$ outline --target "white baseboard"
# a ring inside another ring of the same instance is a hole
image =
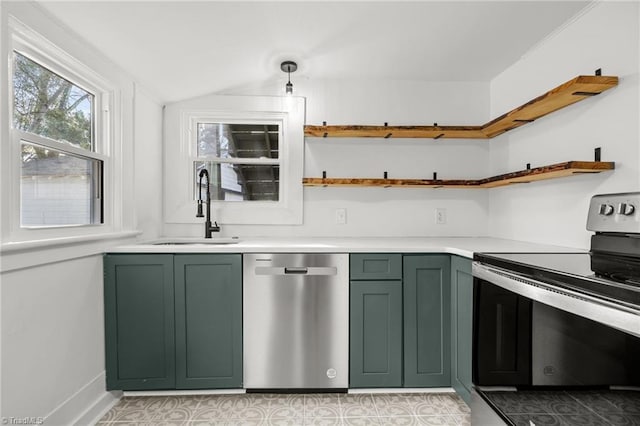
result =
[[[374,394],[383,393],[393,394],[396,393],[455,393],[455,389],[448,387],[443,387],[439,388],[372,388],[352,389],[348,389],[348,393],[351,394],[376,393]]]
[[[212,389],[210,390],[205,389],[201,390],[180,390],[138,391],[124,391],[124,397],[131,396],[177,396],[200,395],[213,395],[242,394],[246,393],[246,389]]]
[[[45,424],[53,426],[58,425],[76,425],[80,426],[93,425],[110,409],[118,402],[122,395],[122,392],[109,392],[105,390],[105,373],[103,372],[88,383],[53,410],[45,417]]]
[[[123,396],[168,396],[191,395],[208,395],[241,394],[247,391],[244,389],[220,389],[218,390],[178,390],[156,391],[125,391]],[[350,394],[375,393],[387,393],[391,394],[398,393],[455,393],[455,389],[448,387],[442,387],[438,388],[379,388],[349,389],[346,391]]]

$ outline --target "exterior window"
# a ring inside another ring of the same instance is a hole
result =
[[[99,145],[96,140],[96,94],[68,80],[37,62],[18,52],[13,53],[13,139],[19,144],[21,156],[20,179],[20,223],[22,227],[40,227],[99,224],[103,223],[103,205],[102,188],[104,164],[104,156],[98,152]]]
[[[280,159],[279,152],[280,130],[278,124],[237,124],[198,122],[196,131],[197,139],[196,143],[197,159],[194,163],[195,200],[204,189],[200,187],[199,173],[205,167],[209,173],[211,189],[211,199],[219,201],[269,201],[278,202],[280,198]]]

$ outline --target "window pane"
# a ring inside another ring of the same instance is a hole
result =
[[[74,156],[56,150],[22,142],[21,190],[21,226],[80,225],[102,223],[102,201],[100,197],[102,176],[102,161]]]
[[[200,189],[203,199],[205,199],[206,189],[206,180],[203,179],[203,186],[199,188],[199,173],[205,166],[208,171],[210,178],[210,191],[212,200],[223,201],[279,201],[279,165],[254,165],[221,163],[196,161],[194,171],[195,181],[195,191],[194,198],[198,199]]]
[[[262,158],[277,159],[279,147],[279,132],[278,125],[236,124],[212,123],[198,123],[198,130],[197,153],[198,157],[241,158]]]
[[[92,115],[94,99],[93,95],[38,64],[15,52],[13,83],[14,98],[13,119],[13,124],[16,129],[36,134],[67,143],[89,150],[93,150],[93,131]]]

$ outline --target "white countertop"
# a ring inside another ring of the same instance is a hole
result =
[[[273,253],[291,252],[326,253],[388,252],[411,253],[448,253],[470,258],[477,252],[586,252],[586,250],[560,246],[546,245],[504,239],[480,237],[394,237],[341,238],[337,237],[324,238],[314,237],[270,238],[239,238],[239,243],[229,244],[208,244],[204,238],[172,238],[168,237],[149,241],[142,241],[136,244],[119,246],[108,250],[108,253]],[[226,241],[230,238],[213,237],[213,241],[219,240]],[[181,244],[162,244],[173,241],[181,242]]]

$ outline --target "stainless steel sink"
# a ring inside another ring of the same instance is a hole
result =
[[[199,238],[186,238],[174,239],[163,241],[153,243],[153,245],[221,245],[236,244],[242,241],[237,237],[220,237],[216,238],[207,239]]]

